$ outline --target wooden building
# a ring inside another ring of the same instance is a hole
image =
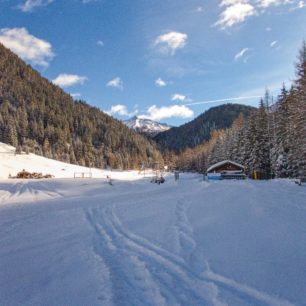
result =
[[[207,169],[207,178],[210,180],[214,180],[233,179],[244,179],[246,178],[245,171],[245,167],[242,165],[235,162],[229,160],[225,160],[215,164],[211,166]]]

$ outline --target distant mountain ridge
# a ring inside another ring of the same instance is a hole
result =
[[[212,131],[216,129],[222,129],[230,127],[234,121],[239,115],[241,113],[247,117],[255,109],[254,107],[238,104],[224,104],[210,109],[203,113],[193,120],[179,127],[174,127],[169,130],[157,135],[154,139],[162,151],[169,150],[178,153],[187,148],[193,148],[205,141],[210,139]]]
[[[127,120],[123,121],[125,125],[137,132],[145,134],[151,137],[155,136],[160,133],[168,130],[172,127],[166,124],[157,122],[149,119],[141,118],[137,116],[135,116]]]

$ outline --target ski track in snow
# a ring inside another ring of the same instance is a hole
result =
[[[163,250],[141,238],[126,231],[122,226],[119,220],[110,208],[101,211],[95,210],[88,212],[88,219],[95,229],[99,237],[100,242],[97,246],[97,252],[102,256],[108,254],[106,262],[108,262],[113,275],[113,280],[117,287],[124,289],[125,294],[134,294],[126,299],[121,297],[117,304],[121,304],[124,300],[132,301],[132,305],[143,305],[143,300],[152,305],[225,305],[217,300],[217,289],[214,285],[193,278],[190,273],[181,267],[183,261],[178,258],[174,260]]]
[[[168,240],[170,247],[174,253],[180,255],[188,262],[190,262],[191,257],[195,249],[196,244],[193,238],[193,229],[189,222],[187,214],[187,210],[188,208],[186,203],[184,199],[178,200],[175,211],[175,215],[176,221],[174,225],[170,227],[168,235]]]
[[[95,243],[95,251],[103,260],[109,268],[109,273],[113,288],[109,289],[108,298],[109,304],[124,305],[124,301],[129,301],[129,305],[143,305],[143,300],[148,305],[227,305],[222,299],[222,292],[227,291],[241,299],[245,305],[258,305],[287,306],[292,305],[289,301],[282,300],[212,272],[206,262],[197,256],[196,243],[193,238],[193,230],[188,220],[186,203],[184,199],[178,201],[176,208],[176,215],[177,221],[175,227],[177,239],[176,243],[178,256],[132,233],[124,228],[111,205],[101,208],[90,209],[86,211],[87,220],[94,229],[96,234]],[[196,272],[202,264],[200,272]]]

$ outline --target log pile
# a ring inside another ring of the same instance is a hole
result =
[[[16,176],[12,178],[21,179],[43,179],[52,178],[55,177],[50,174],[43,175],[42,173],[32,172],[33,173],[23,170],[20,172],[18,172]]]

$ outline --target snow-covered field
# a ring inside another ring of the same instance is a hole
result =
[[[0,305],[16,305],[225,305],[306,305],[306,186],[300,186],[288,181],[255,182],[249,181],[204,182],[197,175],[183,175],[177,183],[170,175],[164,185],[151,184],[148,179],[115,181],[112,187],[103,179],[56,179],[35,181],[11,180],[0,180]]]
[[[133,180],[142,178],[143,176],[138,175],[138,171],[121,172],[123,171],[110,171],[92,168],[88,168],[61,162],[33,154],[21,154],[15,155],[15,148],[9,145],[0,142],[0,179],[7,179],[9,175],[14,176],[23,169],[29,172],[39,172],[43,174],[50,174],[57,178],[73,178],[75,174],[80,177],[83,172],[87,176],[91,173],[92,177],[97,178],[106,178],[107,176],[119,180]]]

